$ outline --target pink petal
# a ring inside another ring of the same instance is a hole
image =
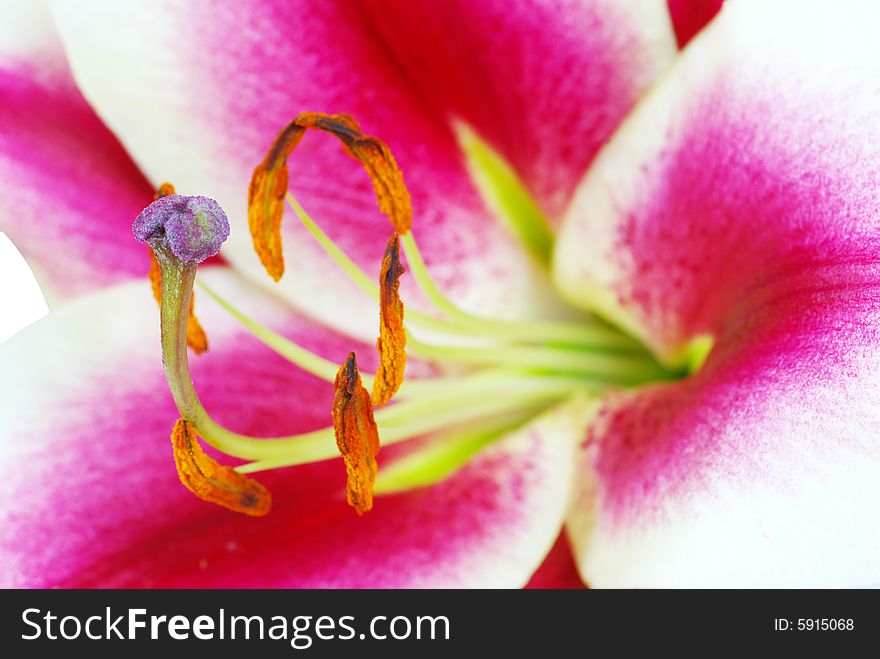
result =
[[[722,6],[724,0],[668,0],[668,7],[679,46],[683,48],[718,12]]]
[[[559,217],[589,163],[645,88],[672,62],[676,48],[663,1],[580,0],[551,3],[528,0],[497,2],[396,0],[366,4],[373,22],[408,77],[441,117],[466,121],[508,159],[553,221]]]
[[[532,576],[526,585],[525,589],[582,589],[586,587],[578,573],[566,533],[562,532],[559,537],[539,568]]]
[[[167,438],[176,415],[163,379],[158,351],[157,312],[146,283],[121,286],[69,305],[1,347],[4,404],[0,412],[0,581],[5,586],[522,586],[559,534],[569,496],[577,433],[551,433],[560,424],[546,419],[490,448],[449,479],[433,487],[377,499],[374,510],[360,519],[344,502],[344,467],[339,459],[255,476],[272,490],[276,508],[266,518],[248,518],[197,500],[178,483]],[[195,383],[205,404],[221,422],[238,431],[268,436],[310,430],[329,423],[332,386],[300,371],[247,337],[203,295],[196,308],[212,343],[209,353],[192,359]],[[372,367],[371,350],[299,320],[267,296],[216,268],[206,275],[214,288],[328,358],[342,361],[350,348],[358,349],[365,370]],[[379,456],[385,465],[405,447],[389,446]]]
[[[56,3],[56,15],[80,83],[155,183],[168,177],[184,190],[216,197],[231,216],[233,235],[223,252],[233,265],[261,282],[269,282],[253,253],[245,222],[245,192],[252,172],[280,128],[302,110],[345,112],[357,118],[365,130],[386,140],[401,166],[413,196],[414,232],[438,281],[460,304],[489,315],[521,315],[533,311],[533,266],[521,248],[486,210],[470,180],[448,116],[458,105],[457,77],[444,75],[443,102],[425,98],[422,88],[430,79],[414,84],[405,67],[379,37],[364,4],[345,2],[290,3],[267,0],[221,6],[211,2]],[[518,44],[532,69],[523,78],[567,75],[572,81],[570,96],[536,104],[527,125],[542,111],[566,109],[543,127],[517,125],[531,82],[505,89],[517,103],[501,103],[507,145],[517,144],[521,134],[534,133],[514,155],[523,166],[540,152],[541,180],[534,182],[558,209],[593,152],[642,86],[674,50],[667,18],[656,1],[660,35],[667,34],[668,54],[646,63],[639,46],[654,39],[638,20],[623,30],[623,16],[636,16],[636,11],[614,10],[595,38],[580,38],[598,21],[596,9],[549,11],[540,26],[551,35],[572,29],[565,42],[547,36]],[[292,187],[299,200],[353,258],[370,272],[377,272],[390,227],[377,210],[370,186],[361,168],[329,136],[308,136],[291,158]],[[284,226],[287,273],[277,289],[311,315],[332,326],[367,339],[372,332],[373,303],[361,298],[288,213]],[[504,75],[492,87],[503,92],[513,73],[503,61],[512,56],[490,40],[492,74]],[[538,22],[522,3],[509,13],[511,34],[533,33]],[[443,49],[454,47],[458,60],[465,54],[469,42],[438,41],[429,65],[447,64]],[[454,66],[465,92],[486,91],[489,81],[467,74],[467,67]],[[313,291],[328,288],[345,294],[346,304],[329,304]],[[618,95],[595,112],[579,106],[607,92]],[[587,61],[602,72],[595,76],[557,69],[568,65],[576,71]],[[573,140],[569,120],[574,105],[588,117],[577,124]],[[495,32],[496,25],[486,22],[472,25],[475,31]],[[468,117],[489,131],[485,115]],[[562,181],[560,194],[549,188],[551,180]],[[576,95],[582,81],[591,91]],[[469,20],[479,19],[481,10],[475,9]],[[552,153],[566,141],[565,153]],[[559,52],[543,52],[559,43]],[[438,16],[448,8],[436,4]],[[473,108],[472,96],[462,100]]]
[[[40,2],[5,3],[0,20],[0,168],[0,228],[8,234],[31,264],[52,299],[80,294],[131,276],[143,276],[150,263],[144,249],[131,239],[130,221],[151,200],[152,190],[107,128],[103,125],[76,88],[46,7]]]
[[[875,34],[877,6],[855,3],[755,2],[730,3],[625,124],[583,183],[561,233],[556,265],[557,280],[573,300],[624,322],[666,357],[675,358],[699,335],[714,335],[716,344],[700,373],[680,383],[657,387],[609,401],[584,446],[581,491],[570,528],[583,576],[595,586],[849,586],[877,582],[880,573],[880,349],[880,214],[877,209],[880,175],[880,103],[876,94],[880,45]]]

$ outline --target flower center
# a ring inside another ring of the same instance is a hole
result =
[[[304,113],[283,129],[256,170],[249,191],[249,224],[256,250],[268,273],[277,281],[284,273],[280,227],[285,204],[291,208],[322,250],[369,296],[380,303],[377,374],[359,374],[354,353],[340,366],[314,354],[252,319],[201,281],[200,286],[259,340],[300,368],[335,384],[336,395],[331,405],[333,424],[315,431],[287,437],[260,438],[233,432],[215,421],[200,403],[189,373],[187,343],[198,352],[208,344],[193,328],[192,289],[199,261],[217,252],[229,229],[222,211],[201,197],[181,197],[164,185],[154,202],[135,220],[135,235],[152,247],[158,271],[151,276],[161,309],[163,359],[169,385],[182,418],[173,435],[178,470],[185,485],[202,498],[247,514],[265,514],[269,508],[269,492],[244,475],[341,456],[346,465],[348,500],[359,514],[371,508],[374,495],[429,484],[449,475],[483,447],[546,410],[574,396],[597,399],[610,390],[683,377],[685,370],[662,366],[640,342],[596,318],[584,316],[576,322],[500,320],[476,316],[456,306],[432,279],[413,234],[410,200],[399,169],[386,146],[377,138],[364,135],[350,116]],[[378,278],[367,275],[320,228],[288,191],[287,159],[307,129],[319,129],[339,137],[348,153],[362,162],[372,180],[381,210],[389,217],[394,231],[386,248]],[[471,134],[463,133],[465,150],[470,155],[480,187],[495,208],[524,210],[509,225],[538,260],[548,261],[553,240],[514,174]],[[378,447],[429,435],[437,440],[387,469],[377,466]],[[404,310],[398,281],[407,269],[433,310]],[[219,466],[201,451],[190,429],[227,456],[249,461],[233,469]],[[407,353],[433,366],[434,377],[404,380]]]

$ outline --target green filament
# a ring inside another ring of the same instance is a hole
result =
[[[554,240],[550,228],[533,198],[508,163],[486,143],[479,138],[474,131],[464,124],[458,124],[457,129],[460,145],[468,161],[473,180],[490,208],[494,209],[496,216],[520,241],[534,258],[546,266],[550,261]]]

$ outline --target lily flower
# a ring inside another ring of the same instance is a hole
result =
[[[876,50],[869,3],[731,1],[680,54],[678,49],[718,5],[673,26],[665,3],[598,0],[554,4],[524,0],[510,3],[423,2],[305,3],[53,3],[51,23],[35,3],[24,4],[10,25],[0,84],[9,99],[0,159],[11,192],[0,199],[3,228],[32,264],[56,309],[0,348],[3,406],[0,410],[0,583],[21,586],[427,586],[520,587],[547,557],[564,559],[569,539],[580,576],[592,586],[749,585],[854,585],[878,580],[878,310],[874,195]]]

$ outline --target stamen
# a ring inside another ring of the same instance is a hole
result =
[[[360,516],[372,508],[373,490],[378,467],[375,456],[379,453],[379,436],[374,418],[369,394],[362,384],[357,369],[356,356],[353,351],[337,374],[333,407],[334,426],[337,444],[346,466],[347,476],[347,501]]]
[[[194,294],[190,302],[187,332],[187,345],[197,354],[201,354],[208,350],[207,336],[194,312]],[[148,274],[155,300],[161,306],[162,292],[161,271],[154,253],[150,250],[151,265]],[[164,182],[160,186],[154,196],[154,201],[175,194],[174,186],[168,182]]]
[[[336,364],[315,354],[258,322],[246,314],[211,288],[206,282],[199,278],[197,282],[201,288],[249,331],[265,345],[307,372],[329,382],[333,382],[338,368]]]
[[[380,274],[380,335],[375,344],[380,358],[380,362],[373,385],[372,395],[373,405],[384,406],[398,390],[403,382],[406,360],[406,334],[403,323],[404,317],[404,307],[399,294],[399,280],[405,270],[400,262],[399,255],[400,241],[396,232],[387,244]]]
[[[189,311],[187,325],[187,345],[198,354],[204,353],[208,348],[207,336],[200,323],[194,313],[194,294],[190,299]]]
[[[248,197],[248,222],[255,250],[268,273],[275,281],[279,281],[284,271],[281,235],[281,224],[283,212],[283,199],[288,186],[287,157],[302,139],[305,130],[293,121],[279,133],[264,159],[255,169],[249,186]]]
[[[374,280],[370,277],[356,264],[348,256],[317,224],[306,212],[289,191],[286,195],[286,200],[315,241],[357,287],[361,289],[365,294],[378,300],[379,296],[379,289]]]
[[[362,292],[378,301],[380,296],[379,286],[337,245],[332,240],[308,214],[288,190],[286,200],[315,241],[334,262]],[[430,329],[468,335],[474,332],[451,326],[447,321],[410,309],[408,313],[409,322]]]
[[[586,318],[577,323],[518,321],[509,321],[477,317],[458,309],[439,289],[429,274],[411,233],[401,237],[406,252],[406,243],[411,244],[407,256],[417,283],[430,301],[442,305],[441,311],[451,312],[451,319],[440,319],[410,308],[407,312],[407,323],[432,330],[460,336],[490,335],[494,339],[510,341],[547,342],[556,342],[614,351],[645,351],[637,340],[618,331],[593,318]],[[289,191],[286,196],[288,203],[318,244],[346,275],[366,294],[378,300],[380,287],[336,245],[297,201]]]
[[[386,214],[397,232],[403,234],[409,230],[412,222],[411,200],[396,162],[387,146],[376,137],[364,135],[355,121],[346,114],[330,115],[313,112],[304,112],[282,129],[271,146],[264,160],[255,168],[249,188],[248,203],[248,221],[256,252],[270,276],[278,282],[284,271],[281,232],[283,201],[288,185],[287,159],[302,139],[305,129],[318,129],[331,133],[342,142],[347,153],[361,162],[373,184],[380,210]]]
[[[392,154],[383,141],[376,137],[363,134],[355,120],[345,114],[329,115],[313,112],[304,112],[297,119],[302,126],[324,130],[336,136],[344,145],[347,152],[361,162],[373,184],[379,208],[389,219],[396,232],[404,236],[410,229],[412,222],[412,211],[410,195],[404,183],[402,174]]]
[[[200,499],[219,505],[234,511],[253,516],[263,516],[270,512],[272,503],[271,494],[268,489],[256,481],[236,471],[230,467],[221,465],[204,453],[188,422],[181,419],[175,423],[171,437],[178,474],[183,485]]]
[[[647,352],[586,352],[560,346],[542,348],[498,345],[471,346],[430,344],[421,342],[407,333],[408,349],[420,356],[442,362],[496,367],[468,377],[436,378],[409,380],[403,383],[395,398],[423,397],[448,390],[459,390],[469,383],[477,385],[474,394],[479,394],[490,388],[483,377],[494,378],[515,383],[521,381],[523,377],[536,378],[535,371],[553,371],[557,368],[571,377],[561,378],[573,384],[588,387],[611,385],[625,386],[647,380],[665,380],[675,374],[661,368]],[[262,343],[304,370],[328,381],[333,381],[338,368],[335,364],[313,353],[251,318],[215,291],[203,281],[199,280],[200,286]],[[374,376],[362,373],[361,377],[368,388],[375,387]],[[516,371],[517,366],[529,369],[526,373]]]
[[[523,413],[533,414],[580,389],[589,395],[600,393],[597,389],[569,379],[532,377],[521,377],[494,384],[485,381],[470,383],[471,378],[458,378],[445,382],[446,388],[431,390],[431,396],[397,404],[377,412],[374,419],[381,430],[382,444],[386,446],[463,424],[472,429],[483,428],[490,429],[507,422]],[[240,473],[253,473],[264,470],[298,465],[330,458],[339,453],[337,447],[329,448],[323,430],[296,436],[262,440],[262,456],[253,462],[236,467]]]
[[[410,337],[409,341],[413,352],[440,362],[474,365],[505,365],[511,367],[522,367],[534,372],[546,372],[575,374],[587,380],[594,380],[610,385],[624,386],[644,383],[648,381],[661,381],[679,377],[680,373],[663,367],[647,352],[631,354],[618,354],[567,349],[563,347],[478,346],[458,346],[427,344]]]

